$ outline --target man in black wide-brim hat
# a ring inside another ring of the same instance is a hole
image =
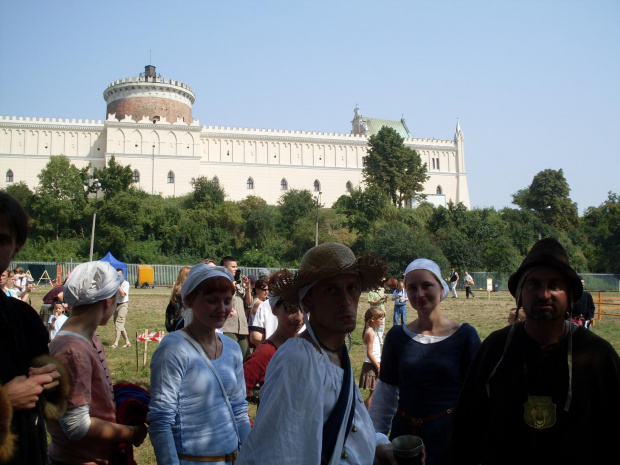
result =
[[[582,294],[582,285],[578,276],[569,264],[565,250],[555,239],[546,238],[536,242],[515,273],[509,278],[508,288],[526,314],[526,319],[494,332],[485,339],[471,365],[456,407],[443,464],[593,464],[610,463],[608,457],[616,456],[616,442],[620,436],[620,358],[612,346],[596,334],[568,321],[573,303]]]

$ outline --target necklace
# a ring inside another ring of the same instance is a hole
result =
[[[210,360],[217,358],[218,354],[217,353],[218,343],[217,345],[218,339],[217,334],[215,337],[215,346],[214,355],[212,358],[209,353],[209,352],[205,346],[202,343],[193,333],[188,326],[186,329],[190,336],[196,340],[204,351],[207,356]]]
[[[343,344],[337,349],[332,349],[324,345],[317,337],[317,340],[320,346],[324,349],[330,352],[338,354],[341,352],[343,345],[344,347],[344,341]]]

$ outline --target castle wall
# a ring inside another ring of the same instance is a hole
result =
[[[168,196],[178,196],[191,192],[191,179],[201,175],[211,179],[216,178],[231,200],[240,200],[250,195],[262,197],[270,204],[276,204],[283,193],[280,182],[285,179],[289,189],[309,189],[315,196],[314,181],[319,180],[322,203],[329,206],[347,191],[348,181],[354,187],[363,184],[362,171],[368,138],[358,135],[277,130],[200,126],[196,120],[189,124],[177,121],[172,124],[165,119],[155,124],[145,119],[117,119],[110,117],[104,122],[0,117],[0,188],[7,187],[6,174],[9,169],[13,172],[13,183],[24,181],[33,189],[38,185],[37,174],[45,167],[51,155],[66,154],[78,168],[92,163],[93,167],[103,167],[110,156],[114,155],[119,163],[138,171],[140,176],[139,189]],[[439,185],[442,195],[433,200],[441,204],[451,200],[469,205],[466,175],[461,169],[462,143],[444,140],[411,138],[405,140],[405,144],[417,150],[427,166],[430,179],[425,185],[424,193],[435,196]],[[174,183],[168,183],[168,172],[174,173]],[[434,169],[433,158],[440,160]],[[252,180],[252,188],[248,189],[248,179]]]

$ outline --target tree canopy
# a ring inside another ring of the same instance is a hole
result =
[[[367,155],[364,161],[363,176],[366,183],[377,188],[389,197],[395,206],[402,207],[404,202],[411,199],[422,200],[426,197],[422,194],[424,182],[428,179],[426,163],[422,163],[421,158],[417,152],[404,145],[404,139],[393,129],[383,125],[378,133],[369,137]]]

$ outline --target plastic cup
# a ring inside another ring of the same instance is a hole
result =
[[[394,455],[397,461],[401,465],[417,465],[421,464],[422,457],[423,443],[422,439],[420,437],[412,435],[402,435],[391,441],[394,449]]]

